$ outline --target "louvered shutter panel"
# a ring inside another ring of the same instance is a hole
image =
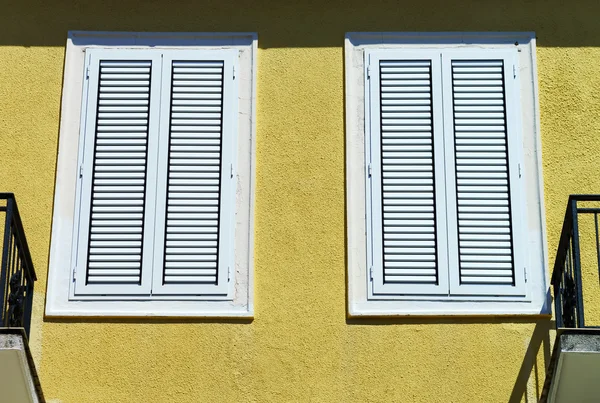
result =
[[[457,244],[450,242],[451,295],[524,295],[524,277],[521,253],[522,241],[519,237],[520,213],[518,164],[520,157],[518,117],[516,106],[518,102],[516,52],[501,50],[471,52],[445,52],[443,61],[446,102],[446,130],[448,171],[450,182],[448,192],[451,241],[456,240]]]
[[[165,80],[167,84],[162,93],[169,94],[163,101],[162,115],[165,123],[160,131],[166,134],[158,164],[166,166],[165,175],[159,177],[159,184],[164,187],[164,193],[158,195],[159,203],[158,211],[164,211],[164,220],[157,228],[157,242],[153,294],[226,294],[228,289],[228,272],[233,269],[235,193],[234,152],[236,132],[235,127],[237,104],[237,94],[234,87],[233,66],[237,59],[237,50],[199,53],[166,52],[164,56]]]
[[[82,129],[83,148],[80,177],[80,210],[75,289],[75,295],[111,295],[149,294],[151,279],[152,237],[143,236],[147,227],[153,225],[153,198],[147,195],[155,190],[151,186],[155,173],[149,161],[156,157],[156,148],[160,83],[160,55],[155,52],[139,52],[96,50],[89,50],[86,55],[89,61],[86,69],[87,89],[83,102],[84,114]]]
[[[373,294],[393,295],[410,294],[448,294],[448,283],[446,257],[446,222],[444,202],[444,189],[440,67],[440,55],[427,51],[393,52],[367,52],[368,124],[367,179],[368,193],[372,197],[367,200],[368,237],[372,240],[370,257],[372,268]]]

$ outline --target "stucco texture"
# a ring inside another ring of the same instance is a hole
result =
[[[512,318],[346,319],[346,296],[343,47],[345,31],[535,31],[538,38],[538,71],[544,177],[550,260],[554,258],[567,196],[571,193],[600,193],[600,135],[600,23],[600,2],[587,0],[573,4],[559,0],[502,1],[480,0],[442,1],[335,0],[327,1],[135,0],[71,1],[7,0],[0,15],[0,190],[16,193],[38,276],[31,344],[46,398],[55,403],[115,402],[284,401],[343,402],[381,401],[420,402],[532,402],[538,399],[550,353],[553,323],[546,318]],[[62,320],[43,318],[56,161],[65,42],[68,30],[135,31],[247,31],[259,33],[255,234],[255,317],[253,321],[199,320]]]

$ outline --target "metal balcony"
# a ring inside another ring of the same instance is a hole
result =
[[[0,213],[4,213],[3,218],[0,214],[0,230],[3,235],[1,247],[0,276],[0,401],[13,402],[44,402],[44,399],[28,344],[33,303],[34,283],[37,280],[21,219],[15,198],[12,193],[0,193]]]
[[[598,376],[600,372],[600,327],[591,325],[586,322],[586,313],[593,319],[600,319],[600,304],[590,304],[587,311],[584,308],[584,301],[592,302],[596,300],[600,302],[600,288],[597,283],[600,279],[600,236],[599,229],[600,195],[570,195],[568,202],[551,281],[554,297],[554,303],[557,334],[553,352],[541,398],[541,402],[600,402],[600,384]]]
[[[29,338],[34,287],[34,283],[37,279],[15,198],[12,193],[0,193],[0,211],[5,213],[3,232],[2,254],[0,270],[0,327],[12,328],[17,327],[24,328],[27,336]]]

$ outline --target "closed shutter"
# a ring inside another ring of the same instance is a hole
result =
[[[520,295],[524,293],[524,276],[517,235],[519,211],[513,211],[518,205],[518,169],[519,157],[517,115],[512,107],[515,102],[516,68],[515,52],[495,51],[479,52],[445,52],[443,61],[446,101],[446,145],[452,145],[447,156],[449,177],[453,186],[449,186],[449,210],[451,239],[457,242],[450,245],[451,255],[451,283],[450,290],[452,295]]]
[[[83,149],[80,174],[81,188],[81,197],[75,293],[80,295],[91,294],[126,294],[149,293],[151,275],[142,268],[151,266],[152,237],[144,237],[145,226],[152,225],[153,217],[152,198],[147,198],[149,180],[154,175],[149,163],[154,155],[151,150],[156,139],[158,98],[160,87],[160,55],[149,52],[137,52],[133,55],[123,51],[88,51],[89,62],[86,74],[88,94],[84,101]]]
[[[373,294],[444,294],[448,292],[446,262],[446,223],[444,201],[444,189],[440,67],[440,56],[427,51],[415,51],[396,55],[392,52],[368,52],[368,76],[366,85],[369,89],[369,148],[367,166],[367,182],[371,189],[368,207],[368,225],[373,242],[371,251]]]
[[[166,134],[159,161],[166,166],[165,175],[159,175],[159,186],[164,187],[164,193],[159,192],[159,211],[164,211],[164,220],[157,228],[157,237],[153,294],[223,294],[227,292],[229,270],[233,268],[233,234],[235,197],[234,150],[235,145],[234,111],[237,100],[233,84],[233,66],[238,52],[215,53],[213,58],[209,53],[203,53],[202,57],[166,52],[164,56],[165,80],[164,93],[169,94],[163,101],[162,118],[165,124],[161,130]]]

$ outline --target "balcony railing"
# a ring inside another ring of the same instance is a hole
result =
[[[556,328],[557,332],[552,355],[548,366],[543,389],[539,401],[553,403],[589,401],[597,401],[600,394],[600,384],[596,378],[600,370],[600,327],[589,323],[597,323],[599,318],[598,301],[600,274],[600,195],[571,195],[568,201],[551,281],[554,295]],[[587,318],[584,306],[584,296],[588,305]]]
[[[590,260],[590,250],[584,250],[586,263],[593,259],[600,276],[600,254],[599,221],[600,207],[593,207],[585,206],[600,201],[600,195],[570,195],[568,202],[561,235],[558,247],[551,283],[553,287],[556,321],[556,328],[586,328],[584,306],[582,280],[582,258],[580,230],[580,215],[590,215],[593,220],[586,220],[585,230],[582,234],[588,238],[592,234],[587,234],[593,226],[595,246],[594,256]],[[591,245],[586,244],[586,249]]]
[[[37,280],[14,194],[10,193],[0,193],[0,211],[5,213],[4,220],[0,220],[0,229],[3,229],[2,254],[0,265],[0,327],[23,327],[29,338],[34,288],[34,281]]]

